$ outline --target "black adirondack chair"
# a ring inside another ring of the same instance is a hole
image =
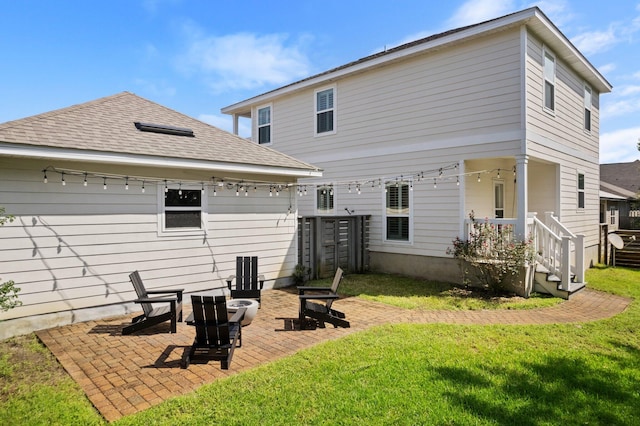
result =
[[[331,287],[324,287],[302,286],[297,287],[299,294],[300,305],[299,316],[300,328],[305,329],[308,325],[307,317],[312,318],[317,326],[324,328],[326,322],[334,325],[334,327],[350,327],[350,323],[345,318],[345,314],[339,311],[332,309],[332,304],[334,300],[339,299],[337,292],[338,288],[343,276],[343,270],[338,267]],[[313,300],[325,301],[323,303],[313,302]]]
[[[236,275],[231,275],[227,280],[227,284],[232,299],[240,299],[245,298],[256,299],[259,303],[261,300],[261,291],[263,287],[265,279],[263,275],[258,275],[258,256],[251,257],[236,257]],[[235,286],[232,284],[235,279]]]
[[[192,360],[198,359],[215,360],[220,360],[222,369],[229,369],[235,348],[242,346],[242,328],[240,323],[247,308],[239,308],[229,320],[227,310],[225,296],[203,296],[191,295],[193,312],[187,319],[187,324],[195,326],[196,330],[196,337],[191,347],[184,354],[181,363],[181,368],[187,368]]]
[[[141,304],[143,310],[143,314],[132,319],[132,323],[122,329],[122,334],[126,335],[166,321],[170,321],[170,329],[171,333],[176,333],[177,325],[177,321],[182,321],[182,307],[183,289],[159,290],[146,290],[138,271],[134,271],[129,277],[133,285],[138,297],[134,302]],[[150,297],[150,295],[160,295],[162,294],[166,295],[163,297]]]

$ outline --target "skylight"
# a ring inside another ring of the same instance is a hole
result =
[[[148,123],[138,122],[134,122],[137,129],[141,131],[166,134],[183,136],[195,137],[194,133],[192,129],[166,125]]]

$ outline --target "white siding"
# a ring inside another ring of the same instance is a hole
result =
[[[274,280],[290,276],[297,261],[295,201],[286,190],[278,197],[268,197],[268,189],[251,190],[248,196],[236,197],[234,191],[218,191],[215,198],[210,191],[208,196],[207,235],[158,235],[158,207],[156,185],[147,183],[144,194],[132,184],[127,192],[121,183],[110,182],[107,191],[103,190],[101,181],[94,181],[84,188],[81,177],[66,177],[67,186],[60,185],[58,174],[49,174],[49,183],[43,184],[41,170],[49,164],[40,161],[0,160],[0,203],[16,220],[0,228],[0,280],[15,280],[23,305],[0,315],[0,319],[6,319],[120,303],[133,300],[135,296],[127,274],[139,269],[147,288],[184,288],[188,293],[226,287],[225,279],[235,272],[235,256],[258,255],[260,272],[267,277],[266,287],[273,286]],[[293,214],[288,212],[291,203]]]
[[[543,45],[533,36],[529,34],[527,46],[527,85],[526,90],[527,114],[527,153],[532,157],[559,164],[559,187],[556,192],[558,209],[554,210],[564,224],[575,233],[586,235],[586,246],[598,245],[599,199],[599,97],[597,92],[593,89],[592,126],[591,132],[584,131],[584,80],[568,67],[561,57],[556,56],[556,107],[555,114],[550,114],[543,110],[542,90],[543,84],[542,59]],[[577,173],[585,174],[585,209],[577,209]],[[543,180],[538,180],[538,184],[543,184]],[[537,181],[530,181],[530,186]]]
[[[316,183],[345,182],[337,190],[336,215],[347,215],[345,209],[354,210],[356,214],[372,214],[370,250],[374,251],[442,257],[460,231],[460,223],[467,213],[462,211],[460,192],[464,185],[456,186],[456,179],[438,180],[437,188],[433,188],[433,178],[439,168],[470,158],[514,157],[521,151],[520,64],[518,31],[493,35],[449,49],[445,49],[337,81],[337,135],[313,137],[313,90],[274,100],[274,115],[277,119],[273,148],[324,168],[324,176]],[[378,177],[395,177],[429,170],[423,182],[414,181],[412,243],[384,241],[383,229],[384,187],[364,185],[359,196],[353,184],[350,194],[346,182],[359,182]],[[298,200],[300,214],[314,215],[312,190],[309,195]]]

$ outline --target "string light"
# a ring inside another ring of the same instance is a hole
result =
[[[433,180],[433,185],[434,189],[437,188],[437,181],[435,177]]]
[[[62,172],[61,175],[61,180],[62,186],[66,186],[66,182],[64,178],[64,172]]]
[[[330,184],[309,184],[266,182],[254,182],[250,184],[256,193],[260,187],[262,188],[269,187],[269,193],[272,197],[274,191],[278,197],[282,190],[296,190],[300,197],[308,194],[307,186],[311,185],[312,191],[321,190],[323,195],[328,193],[333,197],[335,188],[343,188],[348,192],[361,194],[364,185],[370,185],[373,192],[376,186],[381,189],[384,181],[386,191],[392,185],[396,186],[407,185],[409,190],[413,191],[414,184],[429,178],[434,178],[434,188],[437,188],[437,180],[455,182],[456,186],[460,186],[461,177],[477,174],[477,181],[480,182],[482,174],[493,173],[500,177],[503,169],[499,168],[488,170],[471,171],[466,173],[458,173],[459,163],[452,163],[451,165],[418,172],[387,177],[376,177],[359,180],[351,180],[343,182],[338,181]],[[107,189],[107,179],[122,179],[127,190],[131,181],[142,182],[141,189],[143,193],[148,181],[164,184],[165,193],[169,192],[169,184],[178,186],[178,194],[183,195],[182,184],[199,185],[203,195],[208,186],[213,187],[213,196],[217,196],[217,188],[226,188],[231,190],[235,187],[238,197],[240,192],[244,192],[245,196],[249,196],[249,185],[242,181],[228,180],[221,178],[212,177],[209,182],[200,180],[192,182],[174,181],[164,178],[139,177],[126,175],[104,174],[68,169],[56,169],[53,165],[42,170],[44,183],[48,183],[48,176],[50,172],[59,173],[61,177],[61,182],[66,186],[67,175],[82,176],[83,185],[88,186],[88,177],[103,178],[103,189]],[[515,176],[518,169],[514,166],[508,168],[513,170]]]

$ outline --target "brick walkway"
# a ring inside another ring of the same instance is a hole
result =
[[[263,292],[263,304],[252,324],[243,328],[243,347],[236,349],[229,371],[220,370],[220,362],[211,361],[207,364],[193,364],[186,370],[180,369],[180,361],[183,351],[192,343],[195,333],[194,328],[179,322],[177,334],[168,334],[168,322],[130,336],[121,336],[121,330],[131,317],[121,317],[75,324],[37,332],[38,336],[57,358],[73,379],[77,381],[94,405],[108,422],[155,405],[170,397],[190,392],[202,385],[286,356],[326,340],[334,339],[381,324],[402,322],[425,323],[486,324],[535,324],[583,322],[607,318],[623,311],[630,303],[629,299],[585,289],[568,300],[551,308],[519,311],[513,310],[479,311],[436,311],[406,310],[353,298],[341,299],[334,304],[336,308],[345,312],[352,328],[332,328],[300,331],[291,329],[292,321],[297,315],[298,300],[296,294],[283,290],[272,290]]]

